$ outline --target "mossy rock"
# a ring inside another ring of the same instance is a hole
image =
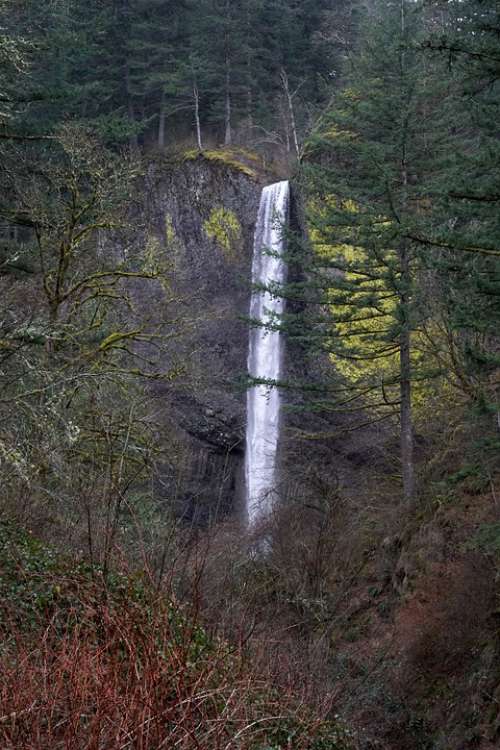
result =
[[[221,206],[212,209],[209,217],[204,223],[203,227],[205,232],[208,237],[215,240],[228,260],[234,259],[241,245],[242,235],[242,229],[237,216],[234,212]]]
[[[260,160],[258,156],[245,150],[228,148],[229,149],[203,150],[191,149],[183,153],[182,161],[193,161],[200,159],[223,166],[244,174],[254,180],[258,178],[258,169],[260,166]]]

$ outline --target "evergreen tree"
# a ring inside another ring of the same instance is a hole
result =
[[[413,343],[425,316],[419,304],[417,280],[420,266],[416,245],[408,236],[421,202],[420,183],[427,169],[433,135],[429,122],[423,123],[419,113],[428,101],[423,84],[423,60],[419,42],[423,23],[421,6],[402,1],[381,0],[367,14],[351,75],[323,119],[321,127],[309,143],[309,161],[303,172],[309,207],[308,216],[315,253],[314,283],[329,311],[329,322],[324,321],[312,342],[331,355],[336,369],[346,377],[348,393],[334,403],[324,404],[325,408],[362,412],[371,406],[376,420],[390,417],[397,407],[399,415],[404,496],[409,505],[415,498],[413,445],[412,382],[423,377],[416,353],[412,354]]]
[[[258,103],[257,122],[269,135],[274,132],[282,134],[282,139],[288,152],[299,151],[320,107],[324,106],[331,92],[331,84],[339,70],[344,49],[331,39],[332,27],[339,31],[350,26],[345,13],[346,4],[342,2],[336,3],[333,9],[330,0],[315,2],[285,2],[281,0],[262,0],[254,21],[259,50],[255,57],[255,79],[258,91],[255,99]]]
[[[144,120],[143,127],[152,121],[157,127],[157,141],[159,147],[164,147],[168,117],[181,110],[186,103],[183,99],[184,91],[183,69],[188,52],[188,20],[185,6],[181,3],[174,6],[165,0],[133,0],[133,18],[128,46],[130,57],[130,78],[131,92],[136,100],[143,103]]]
[[[443,12],[441,3],[436,3],[434,9],[441,11],[425,46],[431,51],[434,66],[438,63],[448,88],[443,94],[441,108],[447,117],[447,149],[436,155],[434,175],[427,183],[429,209],[417,221],[411,234],[431,256],[440,294],[427,301],[443,319],[449,345],[449,367],[456,385],[473,403],[489,413],[498,413],[500,408],[497,373],[500,366],[498,328],[500,320],[500,225],[498,207],[500,200],[500,150],[497,125],[500,113],[500,13],[497,5],[472,1],[448,4]]]

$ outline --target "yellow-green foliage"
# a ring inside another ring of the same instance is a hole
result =
[[[176,241],[177,237],[173,223],[172,216],[168,213],[165,217],[165,238],[168,246],[173,245]]]
[[[348,298],[337,292],[334,276],[330,290],[334,328],[332,339],[341,353],[330,356],[336,370],[359,392],[379,384],[366,398],[376,403],[382,403],[386,397],[388,401],[398,401],[399,352],[396,341],[392,339],[391,329],[397,328],[397,298],[384,278],[384,267],[374,267],[374,260],[364,248],[348,242],[333,245],[326,242],[321,228],[323,220],[328,223],[329,209],[339,206],[336,196],[322,197],[321,202],[311,202],[310,207],[316,219],[317,230],[312,230],[311,235],[317,254],[322,257],[335,260],[339,269],[336,279],[349,283],[350,291]],[[355,225],[360,208],[353,200],[342,200],[342,209],[346,218],[351,214]],[[396,249],[387,248],[384,253],[384,261],[397,267]],[[417,347],[413,351],[413,365],[418,368],[421,357]],[[355,357],[343,356],[342,343],[346,344],[346,350],[357,353]],[[349,229],[345,225],[342,232],[348,241]],[[415,398],[419,397],[418,386],[414,388]],[[384,217],[380,217],[381,225],[385,224]],[[358,310],[353,315],[353,305]],[[418,333],[414,333],[413,338],[417,339]]]
[[[153,275],[166,293],[170,288],[170,283],[171,261],[168,257],[158,238],[152,235],[148,235],[143,255],[143,272]]]
[[[343,357],[342,353],[330,355],[335,368],[356,390],[363,391],[365,386],[379,386],[366,398],[381,405],[386,398],[389,402],[398,400],[400,362],[395,333],[398,326],[398,299],[384,277],[384,267],[374,267],[374,261],[364,248],[348,243],[349,229],[344,226],[343,235],[347,242],[329,245],[323,233],[323,220],[327,228],[329,209],[339,206],[336,196],[322,196],[321,201],[311,201],[308,208],[315,218],[318,229],[311,230],[311,239],[319,256],[337,261],[339,269],[346,268],[332,278],[329,294],[332,301],[332,315],[335,322],[332,342],[345,342],[348,350],[356,352],[361,358]],[[437,320],[428,319],[411,333],[411,354],[413,374],[412,395],[415,419],[425,421],[429,415],[429,405],[434,410],[437,405],[437,396],[447,392],[447,399],[452,399],[452,383],[457,377],[453,369],[446,332]],[[345,218],[359,214],[359,208],[353,200],[343,200],[342,207]],[[398,267],[397,250],[389,247],[384,250],[384,263]],[[350,282],[349,298],[342,304],[343,296],[337,292],[341,281]],[[449,384],[444,383],[439,371],[448,371]],[[380,227],[389,221],[380,216]],[[358,309],[354,316],[352,306],[357,303]]]
[[[250,161],[257,166],[259,160],[257,156],[249,152],[239,149],[229,149],[207,150],[200,151],[193,149],[185,152],[183,155],[183,161],[192,161],[198,158],[202,158],[210,162],[217,163],[240,172],[255,180],[257,176],[257,170],[246,163]]]
[[[240,224],[236,215],[231,211],[222,207],[218,207],[213,209],[208,220],[204,222],[204,230],[208,237],[215,239],[227,258],[233,258],[239,248],[242,234]]]
[[[350,141],[358,139],[359,137],[357,134],[350,130],[338,128],[336,125],[331,125],[326,132],[325,135],[329,140],[336,140],[341,139],[345,141]]]
[[[378,381],[388,383],[397,375],[399,360],[398,351],[372,360],[369,356],[377,356],[377,350],[381,350],[387,345],[384,341],[388,329],[394,320],[395,308],[395,301],[389,291],[385,289],[383,279],[362,278],[358,274],[348,272],[344,275],[347,281],[357,281],[356,290],[350,295],[349,304],[360,303],[360,310],[353,321],[352,308],[345,306],[336,306],[334,315],[338,320],[346,317],[346,322],[338,322],[335,327],[337,335],[342,338],[349,337],[349,343],[357,350],[363,353],[368,358],[360,360],[346,359],[333,355],[336,368],[352,382],[358,384],[365,381]],[[347,245],[340,245],[332,249],[338,257],[361,268],[368,260],[364,249]],[[365,305],[360,301],[366,297],[368,290],[376,290],[377,308]]]

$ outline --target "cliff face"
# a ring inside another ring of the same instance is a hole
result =
[[[162,466],[159,494],[174,505],[176,514],[198,523],[236,509],[242,488],[245,420],[245,390],[242,384],[247,367],[248,327],[244,318],[248,315],[254,228],[261,189],[257,175],[246,165],[198,157],[173,165],[154,165],[149,168],[146,181],[148,233],[153,237],[171,266],[174,287],[168,293],[173,302],[156,310],[153,317],[177,319],[178,335],[169,345],[163,366],[179,366],[183,372],[171,384],[154,385],[155,415],[165,430],[172,457]],[[141,299],[143,312],[156,301]]]

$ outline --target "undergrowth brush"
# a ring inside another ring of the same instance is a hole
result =
[[[171,591],[159,591],[146,577],[117,572],[105,579],[98,568],[64,559],[11,524],[0,524],[2,547],[0,558],[1,645],[0,650],[0,747],[5,750],[161,750],[346,750],[352,746],[349,733],[332,716],[332,706],[326,695],[323,705],[307,706],[299,685],[281,688],[254,667],[243,644],[232,644],[202,626],[196,603],[181,605]]]

